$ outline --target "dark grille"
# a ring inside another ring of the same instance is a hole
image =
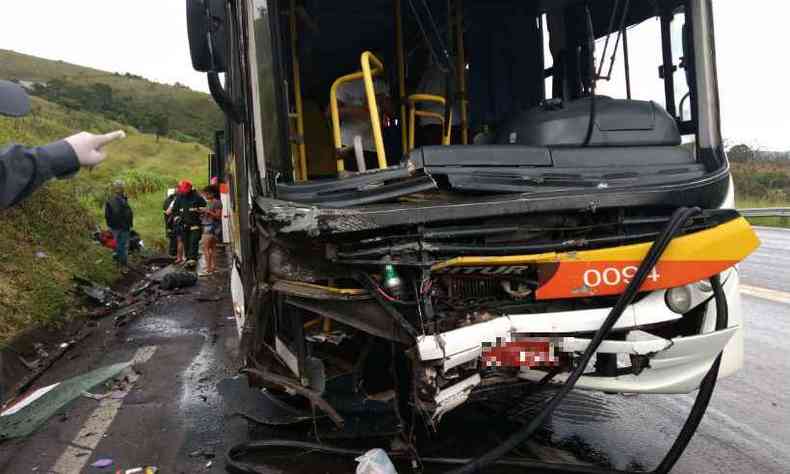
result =
[[[474,278],[446,277],[446,283],[448,292],[450,299],[481,298],[496,296],[501,295],[502,291],[499,280],[494,279]]]

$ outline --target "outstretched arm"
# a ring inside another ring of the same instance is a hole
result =
[[[14,145],[0,152],[0,209],[4,209],[14,205],[29,195],[46,181],[55,177],[66,177],[78,171],[80,165],[76,154],[69,144],[64,141],[60,141],[42,147],[32,148],[26,148],[20,145]]]
[[[106,155],[101,148],[114,140],[125,137],[123,130],[105,135],[96,135],[84,132],[41,147],[27,148],[20,145],[13,145],[0,151],[0,209],[4,209],[20,202],[49,179],[67,177],[77,172],[80,166],[93,167],[105,159]]]

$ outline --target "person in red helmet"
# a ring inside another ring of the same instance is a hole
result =
[[[175,220],[180,227],[183,243],[187,267],[195,268],[197,264],[199,247],[202,234],[201,215],[207,204],[204,198],[194,190],[191,182],[187,180],[183,180],[178,183],[177,190],[177,196],[173,205],[172,211],[175,216]]]

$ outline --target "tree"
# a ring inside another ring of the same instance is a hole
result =
[[[169,133],[169,116],[163,113],[159,113],[154,116],[152,120],[152,123],[155,129],[156,137],[158,143],[160,137],[165,136]]]
[[[747,145],[741,144],[730,147],[727,153],[728,157],[731,161],[738,162],[742,162],[753,161],[755,158],[755,150],[753,150]]]

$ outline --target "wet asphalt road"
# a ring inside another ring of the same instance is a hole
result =
[[[90,339],[77,349],[78,358],[64,358],[40,380],[42,386],[105,365],[130,359],[139,348],[156,347],[150,360],[138,366],[142,375],[95,449],[82,449],[78,435],[96,414],[97,401],[80,397],[30,438],[0,444],[0,473],[57,472],[52,468],[60,463],[69,447],[85,453],[76,465],[88,465],[102,456],[115,460],[113,469],[86,468],[81,472],[98,473],[156,464],[162,473],[225,472],[221,456],[230,445],[261,434],[250,430],[245,422],[227,413],[215,387],[224,378],[234,374],[239,362],[236,334],[230,312],[225,273],[202,281],[197,288],[158,301],[142,316],[119,330],[104,320]],[[674,473],[781,473],[790,471],[790,358],[784,350],[790,335],[790,304],[744,295],[746,360],[744,369],[734,376],[720,381],[704,420]],[[693,402],[694,395],[625,397],[575,391],[545,426],[536,443],[523,447],[521,454],[543,459],[601,464],[621,469],[651,470],[668,449]],[[504,438],[517,424],[467,406],[450,413],[433,443],[439,453],[471,455]],[[763,248],[740,266],[743,282],[751,286],[789,292],[790,264],[790,231],[760,230]],[[290,452],[265,457],[278,473],[353,473],[353,462]],[[197,295],[218,295],[224,298],[216,302],[197,302]],[[215,459],[196,453],[200,451],[215,454]]]
[[[776,229],[761,227],[757,229],[762,245],[749,259],[740,265],[741,280],[744,284],[767,289],[790,292],[790,229]]]

